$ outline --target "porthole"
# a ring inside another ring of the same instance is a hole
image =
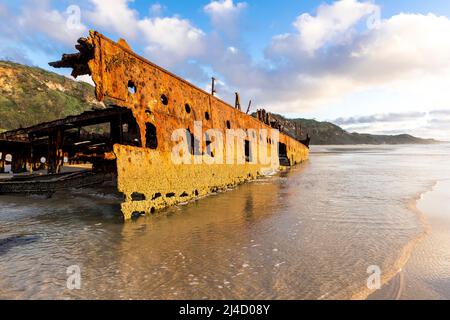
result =
[[[136,86],[132,80],[129,80],[128,83],[128,91],[130,94],[134,94],[138,91],[137,90]]]
[[[162,104],[167,106],[168,104],[168,97],[164,94],[162,94],[160,99]]]

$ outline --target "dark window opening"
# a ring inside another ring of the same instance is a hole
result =
[[[152,149],[157,149],[158,144],[157,139],[156,127],[152,124],[150,123],[146,123],[146,147]]]
[[[167,106],[168,104],[168,97],[166,95],[162,94],[161,97],[161,102],[162,104]]]
[[[122,144],[127,145],[141,147],[140,130],[135,118],[131,115],[128,119],[124,119],[125,124],[124,122],[122,125]]]
[[[251,151],[250,142],[247,140],[245,140],[245,158],[246,162],[252,162],[252,155]]]
[[[187,114],[188,112],[188,115],[191,111],[191,108],[189,104],[186,103],[185,106],[185,110]]]
[[[129,80],[128,83],[128,92],[132,94],[134,94],[138,91],[137,90],[136,86],[132,80]]]
[[[187,134],[187,139],[189,146],[189,150],[192,155],[202,155],[201,147],[200,142],[190,131],[189,129],[186,130]]]
[[[231,124],[229,120],[227,120],[226,123],[227,129],[231,129]]]
[[[175,193],[167,193],[166,196],[168,198],[170,198],[175,197]]]
[[[286,144],[280,142],[279,145],[279,152],[280,156],[287,156],[287,149]]]
[[[205,140],[206,154],[211,155],[209,156],[214,157],[214,154],[212,150],[211,145],[212,143],[211,138],[207,132],[205,135]]]
[[[205,118],[208,122],[210,118],[210,117],[208,112],[205,112]]]
[[[212,157],[214,157],[214,154],[211,147],[212,141],[208,140],[205,143],[206,147],[206,151],[208,155],[209,154]],[[208,139],[208,137],[206,138]]]
[[[291,164],[291,162],[288,157],[287,152],[287,148],[286,144],[279,142],[279,149],[278,147],[280,165],[285,166],[290,166]]]

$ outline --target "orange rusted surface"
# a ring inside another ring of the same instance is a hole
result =
[[[132,52],[126,42],[121,40],[117,43],[92,30],[89,38],[80,40],[78,47],[80,54],[63,56],[63,60],[52,65],[59,67],[73,67],[73,75],[91,74],[96,86],[97,100],[110,99],[114,104],[131,109],[139,127],[142,147],[114,144],[114,152],[117,163],[118,179],[118,189],[125,194],[125,202],[121,205],[125,219],[129,219],[135,212],[153,213],[155,210],[204,195],[218,189],[229,187],[254,178],[268,170],[279,169],[279,163],[268,165],[249,163],[232,165],[226,164],[176,164],[171,161],[171,153],[175,143],[172,139],[172,134],[175,129],[188,129],[194,133],[194,121],[201,122],[203,130],[214,129],[222,131],[225,138],[228,123],[231,129],[266,129],[269,133],[274,129],[259,120],[244,113]],[[299,163],[308,159],[309,149],[298,141],[284,134],[279,134],[279,141],[286,146],[286,155],[291,164]],[[149,123],[156,128],[157,145],[147,149],[146,132]],[[270,149],[266,138],[262,141],[255,137],[256,144]],[[205,151],[207,146],[204,137],[200,143],[200,150]],[[138,200],[133,197],[137,192],[140,196]]]

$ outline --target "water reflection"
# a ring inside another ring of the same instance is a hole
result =
[[[448,173],[448,153],[424,148],[414,150],[418,154],[435,154],[424,162],[412,161],[409,150],[401,147],[363,148],[320,148],[311,157],[311,161],[288,172],[256,181],[185,205],[172,208],[155,217],[145,217],[123,224],[117,210],[121,198],[91,190],[58,194],[51,199],[0,197],[0,298],[193,299],[254,299],[349,298],[364,291],[368,265],[379,265],[386,275],[395,268],[404,253],[405,246],[422,233],[423,228],[416,216],[408,208],[408,204],[417,193],[425,190],[432,181]],[[82,273],[82,289],[71,291],[66,288],[66,268],[71,265],[79,265]],[[21,234],[33,240],[19,240],[10,245],[8,239],[20,239]]]

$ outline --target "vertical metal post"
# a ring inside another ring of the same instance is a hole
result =
[[[248,106],[246,113],[247,114],[249,114],[252,103],[252,100],[250,100]]]
[[[215,80],[217,80],[213,77],[210,79],[212,79],[211,90],[211,95],[214,96],[216,92],[215,85]]]
[[[33,173],[34,167],[34,150],[33,146],[34,138],[31,134],[29,141],[30,139],[30,152],[29,156],[30,158],[29,162],[30,168],[30,173]]]
[[[61,172],[63,153],[62,147],[63,141],[63,131],[61,128],[57,128],[57,129],[49,134],[48,157],[48,174],[60,173]]]
[[[239,110],[241,110],[240,99],[239,93],[237,92],[235,92],[235,108]]]

